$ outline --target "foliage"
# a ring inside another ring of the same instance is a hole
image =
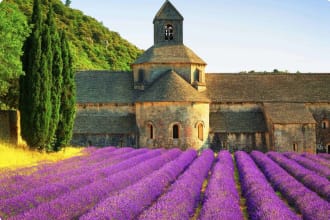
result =
[[[17,87],[17,81],[19,76],[23,74],[21,61],[20,59],[22,52],[23,43],[26,38],[29,34],[30,30],[25,15],[19,11],[19,9],[14,5],[3,2],[0,5],[0,64],[0,109],[5,105],[12,107],[17,103],[17,90],[13,88]]]
[[[74,120],[75,115],[76,93],[76,89],[73,69],[72,68],[72,59],[65,33],[66,32],[61,32],[61,46],[63,65],[62,77],[63,79],[63,86],[60,99],[61,105],[59,111],[59,120],[56,132],[55,150],[59,150],[62,147],[66,145],[70,142],[72,136]]]
[[[34,5],[32,17],[33,30],[31,35],[25,43],[25,53],[23,59],[23,65],[26,75],[21,77],[20,84],[20,97],[19,108],[21,112],[21,117],[22,137],[28,144],[32,148],[49,151],[56,151],[68,143],[71,138],[72,134],[75,110],[75,84],[70,50],[64,32],[62,33],[60,38],[54,18],[52,1],[46,3],[46,7],[40,3],[40,0],[34,0]],[[45,22],[42,17],[42,11],[44,7],[48,10],[47,16]]]
[[[261,74],[259,73],[268,74],[289,74],[291,73],[287,70],[282,71],[282,70],[275,69],[272,71],[257,71],[253,70],[247,71],[241,71],[238,73],[245,74],[255,74],[253,73]],[[300,73],[298,70],[296,73]]]
[[[50,149],[54,148],[54,144],[56,140],[56,129],[57,129],[60,117],[61,98],[63,83],[63,78],[62,74],[64,68],[71,68],[71,66],[63,66],[62,52],[61,41],[55,22],[54,18],[53,9],[54,8],[50,7],[48,12],[46,24],[48,25],[50,31],[51,39],[51,47],[52,53],[51,61],[52,65],[50,75],[51,73],[51,82],[52,80],[51,89],[52,113],[49,128],[49,136],[51,143]]]
[[[73,64],[74,70],[87,70],[89,69],[102,70],[106,69],[116,71],[126,71],[130,70],[130,65],[142,52],[141,50],[124,39],[117,33],[109,30],[100,22],[91,17],[85,15],[80,11],[67,7],[59,0],[53,0],[55,16],[59,28],[67,31],[67,35],[72,53]],[[25,13],[29,18],[32,12],[32,0],[4,0],[7,2],[11,2],[17,4],[21,11]]]
[[[26,75],[20,77],[20,92],[19,109],[21,113],[21,122],[22,136],[31,148],[45,149],[49,146],[49,126],[50,124],[52,107],[51,102],[51,63],[52,53],[50,33],[49,27],[44,24],[41,13],[42,8],[41,5],[40,0],[34,0],[32,19],[33,28],[32,33],[26,41],[24,46],[23,69]]]

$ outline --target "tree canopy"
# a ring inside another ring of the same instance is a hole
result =
[[[21,61],[22,49],[24,41],[30,32],[26,17],[24,15],[15,5],[2,2],[0,4],[0,64],[0,108],[4,108],[5,105],[11,107],[12,107],[17,100],[17,90],[13,89],[17,86],[17,80],[19,76],[23,74]]]

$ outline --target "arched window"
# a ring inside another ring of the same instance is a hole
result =
[[[165,36],[165,40],[173,40],[173,26],[171,24],[167,24],[165,27],[165,33],[164,31]]]
[[[152,124],[148,124],[148,135],[150,139],[153,139],[154,137],[154,132],[153,129],[154,131],[153,126]]]
[[[298,151],[298,146],[295,142],[293,145],[293,151],[296,152]]]
[[[327,120],[323,120],[322,123],[322,128],[324,129],[328,128],[328,124]]]
[[[173,139],[178,139],[179,137],[179,127],[176,123],[174,126],[173,124]]]
[[[203,125],[204,124],[200,123],[198,125],[198,139],[203,141]]]

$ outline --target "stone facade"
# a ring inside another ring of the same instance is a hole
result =
[[[143,103],[136,103],[136,121],[140,132],[139,134],[140,138],[139,142],[139,146],[145,146],[153,148],[162,147],[168,148],[177,147],[183,149],[193,148],[198,149],[207,144],[209,129],[209,103],[177,102],[145,102]],[[178,125],[178,136],[174,136],[174,126]],[[150,126],[152,126],[152,132]]]
[[[263,106],[256,103],[230,103],[232,104],[224,103],[211,103],[210,107],[211,111],[210,121],[210,147],[215,150],[227,149],[232,151],[239,150],[248,150],[257,149],[263,151],[268,150],[267,145],[268,135],[263,114]]]
[[[310,111],[313,115],[314,118],[316,122],[316,140],[317,150],[320,152],[329,152],[330,154],[330,105],[327,103],[316,103],[312,104],[308,104],[307,106]]]
[[[74,132],[72,140],[72,145],[87,146],[126,146],[137,147],[137,138],[136,134],[137,132],[135,122],[135,105],[124,104],[90,105],[77,105],[77,116],[75,121]]]
[[[291,151],[300,152],[315,152],[315,145],[316,141],[315,134],[315,124],[273,124],[273,140],[272,147],[273,145],[273,150],[281,152]]]

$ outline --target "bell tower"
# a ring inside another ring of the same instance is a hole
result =
[[[135,61],[132,65],[134,81],[134,88],[138,90],[146,90],[163,75],[172,70],[180,75],[183,79],[197,90],[202,91],[206,90],[205,77],[205,69],[206,63],[190,49],[183,44],[183,17],[170,1],[166,0],[160,9],[156,14],[153,20],[154,30],[154,45],[147,50],[139,57]]]
[[[154,27],[154,46],[169,45],[174,45],[183,44],[183,22],[184,18],[183,17],[172,4],[171,2],[167,0],[160,9],[156,15],[153,21]]]

